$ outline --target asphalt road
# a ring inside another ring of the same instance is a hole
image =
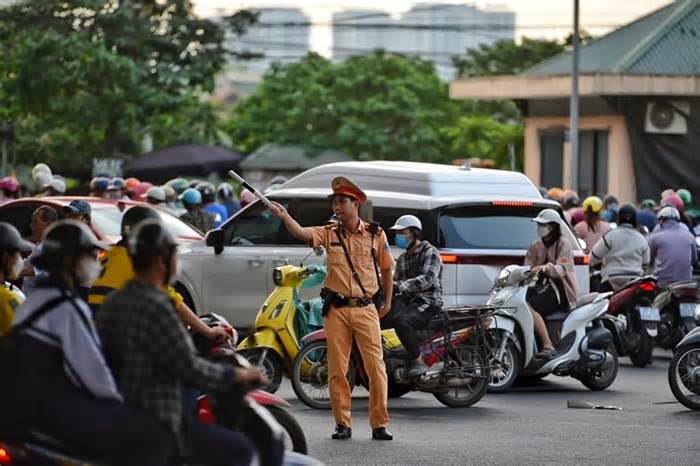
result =
[[[653,364],[643,369],[633,367],[627,358],[621,358],[621,367],[616,382],[605,392],[591,392],[574,379],[551,376],[531,384],[519,384],[509,393],[487,395],[472,408],[458,409],[444,407],[428,393],[410,393],[399,399],[390,400],[391,429],[396,439],[391,442],[371,441],[367,413],[367,392],[361,389],[355,391],[353,401],[353,440],[336,441],[329,439],[334,423],[330,412],[310,409],[297,400],[287,380],[278,393],[294,405],[292,411],[304,428],[312,455],[330,465],[442,465],[465,464],[569,464],[700,465],[700,412],[689,411],[676,402],[668,387],[666,373],[671,353],[657,352]],[[610,411],[566,408],[568,398],[623,407],[623,411]]]

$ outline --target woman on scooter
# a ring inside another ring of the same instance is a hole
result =
[[[532,267],[532,272],[539,275],[538,284],[528,291],[527,299],[533,316],[535,331],[541,342],[542,348],[537,357],[550,359],[557,355],[547,330],[544,317],[559,311],[568,312],[576,302],[577,286],[574,270],[573,251],[571,243],[562,233],[562,229],[567,227],[565,222],[554,209],[545,209],[533,220],[537,225],[537,232],[539,239],[532,243],[527,252],[524,263]]]
[[[600,218],[603,210],[603,202],[598,196],[590,196],[584,200],[583,207],[585,221],[579,223],[574,226],[575,234],[586,243],[586,249],[589,253],[598,241],[609,231],[609,224]]]

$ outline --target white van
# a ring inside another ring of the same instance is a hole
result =
[[[363,214],[381,225],[392,243],[393,238],[389,228],[400,215],[414,214],[423,222],[425,238],[440,249],[445,268],[443,276],[445,306],[485,303],[496,275],[504,265],[522,264],[527,247],[536,239],[536,229],[531,220],[544,208],[561,209],[556,202],[543,199],[535,186],[522,173],[410,162],[343,162],[316,167],[294,178],[269,196],[287,207],[291,215],[304,226],[323,225],[332,214],[328,198],[332,178],[339,175],[348,177],[366,192],[371,203]],[[268,293],[273,289],[272,272],[277,265],[300,262],[310,252],[309,247],[294,239],[260,202],[255,202],[208,235],[206,241],[191,243],[182,248],[179,256],[182,262],[178,285],[197,312],[217,312],[237,326],[248,327],[253,324],[256,312]],[[580,294],[588,292],[588,260],[572,232],[568,229],[565,233],[573,245]],[[323,262],[324,258],[312,257],[310,263]],[[319,290],[305,291],[309,297]],[[393,248],[396,257],[402,252]]]

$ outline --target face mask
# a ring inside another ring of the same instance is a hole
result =
[[[537,228],[537,233],[540,238],[543,238],[550,234],[552,230],[552,227],[548,225],[538,225]]]
[[[405,249],[409,246],[409,241],[407,236],[403,234],[398,234],[398,232],[395,236],[394,242],[396,246],[400,248]]]
[[[85,257],[80,259],[78,266],[77,273],[77,277],[81,284],[91,283],[99,276],[101,271],[101,267],[100,263],[96,260],[90,257]]]

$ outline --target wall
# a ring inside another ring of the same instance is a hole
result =
[[[579,118],[579,130],[608,130],[609,134],[608,145],[608,192],[617,195],[621,202],[636,202],[636,187],[632,155],[629,139],[624,117],[615,115],[585,117]],[[569,117],[526,117],[525,122],[525,173],[536,185],[540,185],[540,146],[538,134],[539,130],[556,127],[569,127]],[[564,188],[570,187],[571,175],[570,171],[571,159],[570,144],[567,140],[564,144],[563,167]]]

